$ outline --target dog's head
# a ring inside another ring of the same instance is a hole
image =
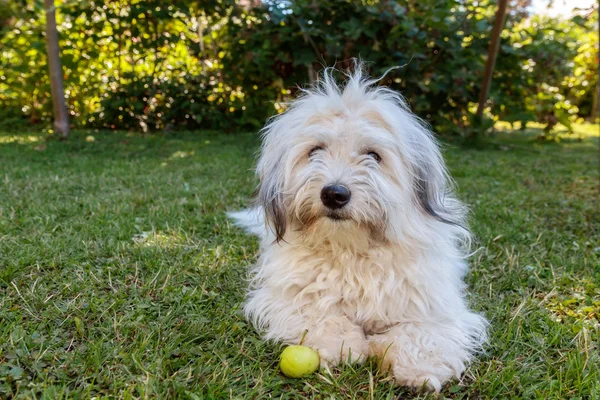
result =
[[[337,86],[329,70],[316,87],[304,91],[304,95],[292,102],[286,112],[270,121],[263,131],[263,146],[257,169],[259,178],[258,201],[265,211],[267,222],[273,230],[279,242],[290,228],[321,240],[328,240],[365,233],[370,239],[393,240],[408,234],[419,234],[424,224],[460,222],[460,214],[449,209],[459,203],[446,196],[448,178],[436,141],[423,123],[410,112],[401,96],[392,90],[376,86],[377,81],[363,77],[360,66],[348,78],[344,86]]]

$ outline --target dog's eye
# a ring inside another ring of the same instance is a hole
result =
[[[379,163],[382,160],[380,155],[377,152],[371,151],[367,153],[368,156],[372,158]]]
[[[308,152],[309,157],[312,157],[317,151],[322,150],[323,150],[323,147],[321,146],[315,146]]]

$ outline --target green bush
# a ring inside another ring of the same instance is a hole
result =
[[[578,16],[570,20],[562,21],[558,19],[537,16],[521,21],[503,35],[504,41],[494,77],[495,89],[491,94],[492,101],[491,112],[500,118],[512,122],[521,122],[523,127],[527,121],[535,121],[547,124],[547,131],[559,122],[570,130],[572,123],[591,115],[593,93],[597,83],[598,34],[594,31],[598,24],[597,13],[591,13],[588,19]]]
[[[413,109],[444,135],[465,133],[473,118],[470,112],[478,97],[496,2],[488,0],[357,1],[343,0],[252,1],[214,0],[200,4],[192,1],[56,1],[66,94],[72,124],[78,127],[143,130],[215,128],[222,130],[260,127],[268,116],[285,109],[285,103],[325,65],[349,66],[353,56],[368,61],[373,75],[381,75],[391,67],[397,67],[382,82],[404,93]],[[563,21],[526,16],[521,10],[513,10],[508,19],[492,87],[488,114],[511,121],[540,121],[551,127],[560,122],[566,125],[590,114],[594,88],[597,81],[597,16]],[[18,0],[2,4],[0,40],[0,123],[12,127],[28,124],[49,124],[52,111],[44,42],[44,9],[41,0]]]
[[[478,74],[483,68],[482,54],[486,51],[489,26],[494,10],[487,2],[470,2],[462,8],[459,1],[431,0],[402,5],[393,1],[367,3],[335,1],[314,2],[310,1],[294,1],[288,8],[266,7],[256,10],[254,16],[243,12],[234,19],[230,31],[233,39],[224,61],[226,74],[249,94],[255,86],[261,88],[268,98],[280,100],[281,94],[298,82],[306,82],[311,72],[318,70],[324,65],[348,66],[352,57],[359,57],[372,63],[374,75],[382,75],[389,67],[402,66],[398,70],[391,72],[383,82],[402,92],[407,98],[415,111],[438,127],[459,127],[465,123],[467,106],[477,96],[479,80]],[[251,95],[247,109],[253,112],[261,107],[260,95],[253,100]]]

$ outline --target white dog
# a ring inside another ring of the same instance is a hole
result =
[[[436,140],[420,120],[411,113],[400,95],[389,89],[376,86],[377,80],[366,79],[359,64],[342,87],[336,83],[329,69],[321,81],[292,103],[286,112],[272,119],[263,130],[263,145],[257,168],[259,180],[258,205],[255,209],[229,214],[242,226],[262,239],[260,259],[252,272],[251,286],[245,305],[245,313],[265,338],[296,345],[307,331],[304,343],[319,352],[323,367],[344,362],[361,362],[375,355],[400,385],[439,391],[445,381],[462,374],[468,362],[486,339],[486,319],[468,309],[463,276],[467,269],[466,256],[470,239],[465,220],[465,209],[452,194],[447,173]]]

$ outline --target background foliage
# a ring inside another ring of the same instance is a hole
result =
[[[56,0],[66,93],[72,124],[78,127],[141,130],[195,129],[199,128],[238,129],[259,127],[272,113],[281,111],[300,84],[310,82],[324,65],[346,66],[353,56],[370,62],[375,76],[394,66],[404,66],[388,75],[386,83],[403,92],[416,112],[445,134],[461,133],[471,120],[471,112],[478,95],[496,3],[490,0],[354,1],[347,0],[247,1],[215,0],[206,2],[146,0],[80,1]],[[572,122],[590,116],[597,79],[598,41],[596,11],[589,10],[567,21],[530,15],[526,12],[527,1],[512,2],[489,101],[488,115],[511,121],[535,121],[545,123],[548,129],[559,123],[569,127]],[[0,1],[0,105],[0,124],[9,127],[49,123],[52,109],[44,43],[44,6],[40,0]]]

